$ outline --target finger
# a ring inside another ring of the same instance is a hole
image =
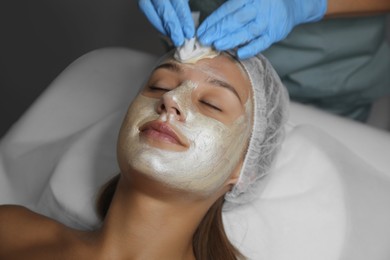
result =
[[[169,1],[156,0],[152,0],[153,3],[156,9],[158,16],[162,18],[162,21],[163,27],[172,41],[175,46],[181,46],[184,42],[184,36],[179,20],[173,7]]]
[[[273,43],[271,39],[268,35],[269,34],[266,34],[252,41],[248,44],[240,48],[237,52],[237,56],[241,59],[246,59],[254,56],[268,48]]]
[[[250,21],[254,20],[256,17],[256,13],[257,11],[252,8],[248,7],[244,7],[225,17],[211,27],[203,34],[199,38],[200,42],[205,45],[210,45],[216,41],[222,38],[227,37],[233,33],[240,30],[247,30],[246,26],[248,25]],[[258,33],[255,37],[259,36]]]
[[[152,0],[140,0],[138,3],[139,7],[142,12],[147,18],[152,25],[161,33],[165,35],[167,35],[167,34],[163,26],[162,22],[155,9],[151,1]]]
[[[265,23],[261,24],[257,24],[253,22],[247,24],[244,29],[240,28],[234,32],[226,35],[226,36],[222,38],[215,41],[213,45],[216,49],[220,51],[224,51],[230,49],[232,49],[240,45],[246,44],[254,39],[258,38],[259,36],[263,34],[266,27]]]
[[[247,1],[245,0],[231,0],[224,3],[204,20],[197,30],[197,35],[198,37],[204,33],[208,28],[212,26],[218,22],[223,18],[228,15],[234,12],[245,5]]]
[[[171,0],[172,5],[175,10],[179,20],[182,26],[182,29],[184,33],[185,37],[189,39],[194,37],[195,31],[194,21],[193,21],[190,9],[188,2],[188,0]]]

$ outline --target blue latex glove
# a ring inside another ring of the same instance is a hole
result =
[[[203,21],[196,32],[199,40],[202,44],[207,46],[212,45],[218,50],[222,51],[239,47],[237,52],[238,58],[243,59],[251,57],[266,49],[272,44],[285,38],[296,25],[303,23],[318,21],[324,16],[327,6],[327,0],[228,0]]]
[[[190,0],[139,0],[138,3],[141,10],[156,29],[162,33],[170,38],[175,46],[180,46],[184,43],[184,39],[187,38],[189,39],[194,37],[195,32],[194,23],[188,2]]]

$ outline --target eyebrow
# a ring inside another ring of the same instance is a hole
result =
[[[226,82],[215,78],[209,78],[207,81],[207,82],[216,86],[225,88],[231,91],[239,100],[242,104],[242,101],[236,90],[233,86]],[[154,70],[155,71],[159,69],[167,69],[176,72],[181,72],[183,71],[181,67],[178,64],[170,62],[169,62],[158,65]]]
[[[154,69],[154,71],[155,71],[159,69],[166,69],[176,72],[182,72],[182,68],[178,65],[175,63],[168,62],[166,63],[161,64]]]
[[[212,78],[210,78],[206,81],[216,86],[225,88],[231,91],[239,100],[242,104],[242,101],[236,90],[233,86],[226,82],[218,79]]]

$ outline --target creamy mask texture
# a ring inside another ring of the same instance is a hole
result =
[[[138,95],[129,108],[128,112],[121,129],[118,147],[125,156],[122,160],[135,170],[148,176],[174,189],[186,191],[203,196],[207,196],[221,187],[236,167],[242,155],[246,148],[251,129],[252,103],[250,97],[245,105],[245,113],[238,117],[233,123],[226,125],[215,119],[200,113],[193,102],[192,92],[198,87],[197,82],[185,81],[178,87],[164,94],[175,101],[185,117],[185,122],[178,122],[171,116],[164,112],[159,114],[155,111],[161,99],[146,97],[142,93]],[[159,120],[167,123],[179,131],[189,140],[189,148],[183,151],[173,151],[154,147],[141,138],[139,128],[146,123],[154,120]]]
[[[202,59],[207,58],[213,58],[219,55],[221,53],[210,47],[203,46],[197,41],[196,37],[191,39],[186,39],[183,45],[177,48],[174,54],[174,58],[178,61],[182,63],[188,63],[193,64]]]

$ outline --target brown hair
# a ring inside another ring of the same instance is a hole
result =
[[[200,223],[193,237],[193,246],[194,254],[197,260],[235,260],[244,258],[242,254],[230,242],[225,232],[222,219],[222,208],[224,201],[223,195],[210,208]],[[103,221],[107,213],[118,183],[120,176],[119,174],[110,180],[102,187],[97,201],[96,208],[97,213],[101,220]]]

